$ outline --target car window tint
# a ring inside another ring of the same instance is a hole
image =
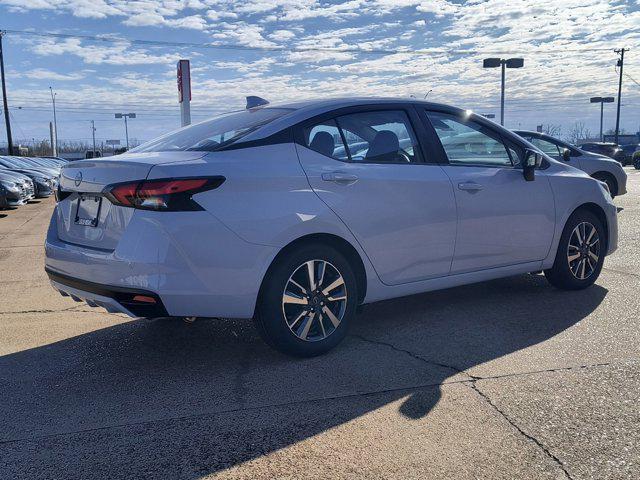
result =
[[[420,161],[418,144],[407,114],[403,111],[389,110],[382,110],[344,115],[336,119],[339,127],[343,131],[351,161],[356,162],[379,163],[411,163]]]
[[[556,145],[546,140],[539,138],[535,137],[531,139],[531,143],[543,152],[553,158],[558,159],[560,158],[560,151]]]
[[[345,161],[349,159],[339,130],[334,119],[328,121],[318,124],[304,130],[305,142],[307,147],[323,155]]]
[[[512,166],[511,157],[504,144],[496,134],[474,121],[449,114],[437,112],[426,112],[441,142],[450,163],[454,165],[478,165],[501,166]]]

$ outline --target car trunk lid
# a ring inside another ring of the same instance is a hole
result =
[[[130,208],[114,205],[101,194],[106,186],[116,183],[145,180],[153,167],[157,165],[186,162],[201,159],[207,152],[187,151],[186,152],[132,153],[110,158],[83,160],[69,163],[62,168],[60,178],[60,190],[65,193],[65,198],[59,202],[56,211],[57,231],[59,239],[65,242],[102,251],[114,251],[136,210]]]

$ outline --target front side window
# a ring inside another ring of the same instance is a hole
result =
[[[427,112],[428,117],[440,140],[450,164],[455,165],[472,165],[504,167],[513,165],[510,153],[498,135],[485,127],[471,120],[467,120],[458,116],[439,112]]]
[[[214,151],[232,143],[263,126],[293,110],[280,108],[261,108],[253,110],[247,110],[217,118],[183,128],[167,134],[130,150],[130,152],[192,151]]]
[[[304,130],[304,138],[307,147],[324,155],[345,161],[367,163],[412,163],[421,161],[417,140],[412,128],[408,117],[404,111],[398,110],[383,110],[350,114],[317,124]]]

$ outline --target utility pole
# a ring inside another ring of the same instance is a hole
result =
[[[95,133],[96,131],[95,124],[94,120],[91,120],[92,129],[93,145],[93,154],[95,157],[96,147]]]
[[[622,82],[623,76],[624,54],[627,49],[624,48],[620,49],[616,49],[614,53],[620,54],[620,58],[616,64],[620,67],[619,76],[619,81],[617,103],[616,125],[615,132],[615,138],[614,143],[618,144],[619,136],[620,113],[621,105]]]
[[[54,93],[51,86],[49,87],[52,100],[53,108],[54,128],[54,132],[56,149],[55,155],[57,155],[58,143],[58,134],[57,125],[56,108],[55,99],[58,93]]]
[[[13,155],[13,148],[10,122],[6,89],[4,63],[2,43],[2,39],[5,33],[4,31],[0,31],[0,72],[2,88],[3,102],[6,130],[7,135],[8,151],[8,155]]]

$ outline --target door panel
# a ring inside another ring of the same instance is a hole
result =
[[[552,193],[548,179],[543,173],[537,172],[536,179],[531,182],[524,181],[521,169],[474,166],[443,166],[455,187],[455,193],[458,209],[458,231],[454,258],[451,273],[461,273],[545,259],[552,241],[555,223],[555,208]],[[460,188],[470,184],[476,184],[482,188],[468,189]]]
[[[352,232],[365,251],[382,281],[387,284],[393,285],[445,275],[449,273],[453,256],[456,227],[456,213],[454,193],[451,183],[440,166],[419,163],[411,164],[341,162],[303,146],[297,145],[299,158],[314,191],[342,220]]]
[[[500,130],[486,122],[480,122],[472,115],[430,111],[426,113],[430,124],[436,134],[444,156],[450,164],[442,167],[453,183],[457,203],[458,225],[455,250],[451,274],[462,273],[543,260],[548,254],[555,228],[555,208],[553,194],[547,177],[538,170],[535,181],[526,182],[520,167],[525,150],[522,146],[504,138]]]

